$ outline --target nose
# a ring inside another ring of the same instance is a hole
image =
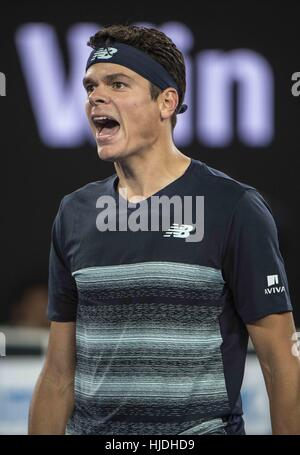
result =
[[[98,104],[104,103],[106,104],[110,102],[110,99],[103,89],[98,86],[99,87],[95,87],[93,91],[89,94],[88,99],[89,99],[89,103],[93,106],[100,105]]]

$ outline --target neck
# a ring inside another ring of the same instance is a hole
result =
[[[137,202],[140,200],[148,198],[181,176],[189,166],[191,159],[178,150],[172,142],[171,147],[163,148],[156,148],[139,154],[137,153],[129,156],[122,160],[118,160],[114,163],[117,174],[119,178],[118,185],[118,190],[123,197],[131,202]]]

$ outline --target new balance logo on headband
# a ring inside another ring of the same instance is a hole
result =
[[[93,56],[90,61],[94,61],[96,59],[108,59],[112,58],[114,54],[118,52],[118,49],[111,47],[107,47],[109,48],[101,48],[97,49],[93,55]]]

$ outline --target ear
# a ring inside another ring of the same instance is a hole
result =
[[[176,89],[170,87],[161,92],[159,96],[159,105],[161,117],[162,121],[163,120],[170,118],[171,118],[177,107],[179,102],[179,98]]]

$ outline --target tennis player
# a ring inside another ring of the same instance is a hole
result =
[[[240,182],[198,160],[187,157],[174,144],[173,133],[178,115],[185,115],[185,66],[182,54],[166,35],[155,29],[132,26],[115,25],[103,29],[90,38],[91,53],[88,59],[83,83],[86,91],[86,113],[94,135],[100,160],[113,162],[115,173],[108,178],[90,183],[63,198],[53,224],[49,271],[49,298],[48,317],[52,321],[47,356],[32,398],[29,427],[29,434],[168,435],[245,434],[240,390],[243,378],[249,334],[259,358],[269,398],[273,434],[300,434],[300,375],[299,358],[292,351],[295,329],[285,267],[279,247],[276,224],[269,205],[255,188]]]

